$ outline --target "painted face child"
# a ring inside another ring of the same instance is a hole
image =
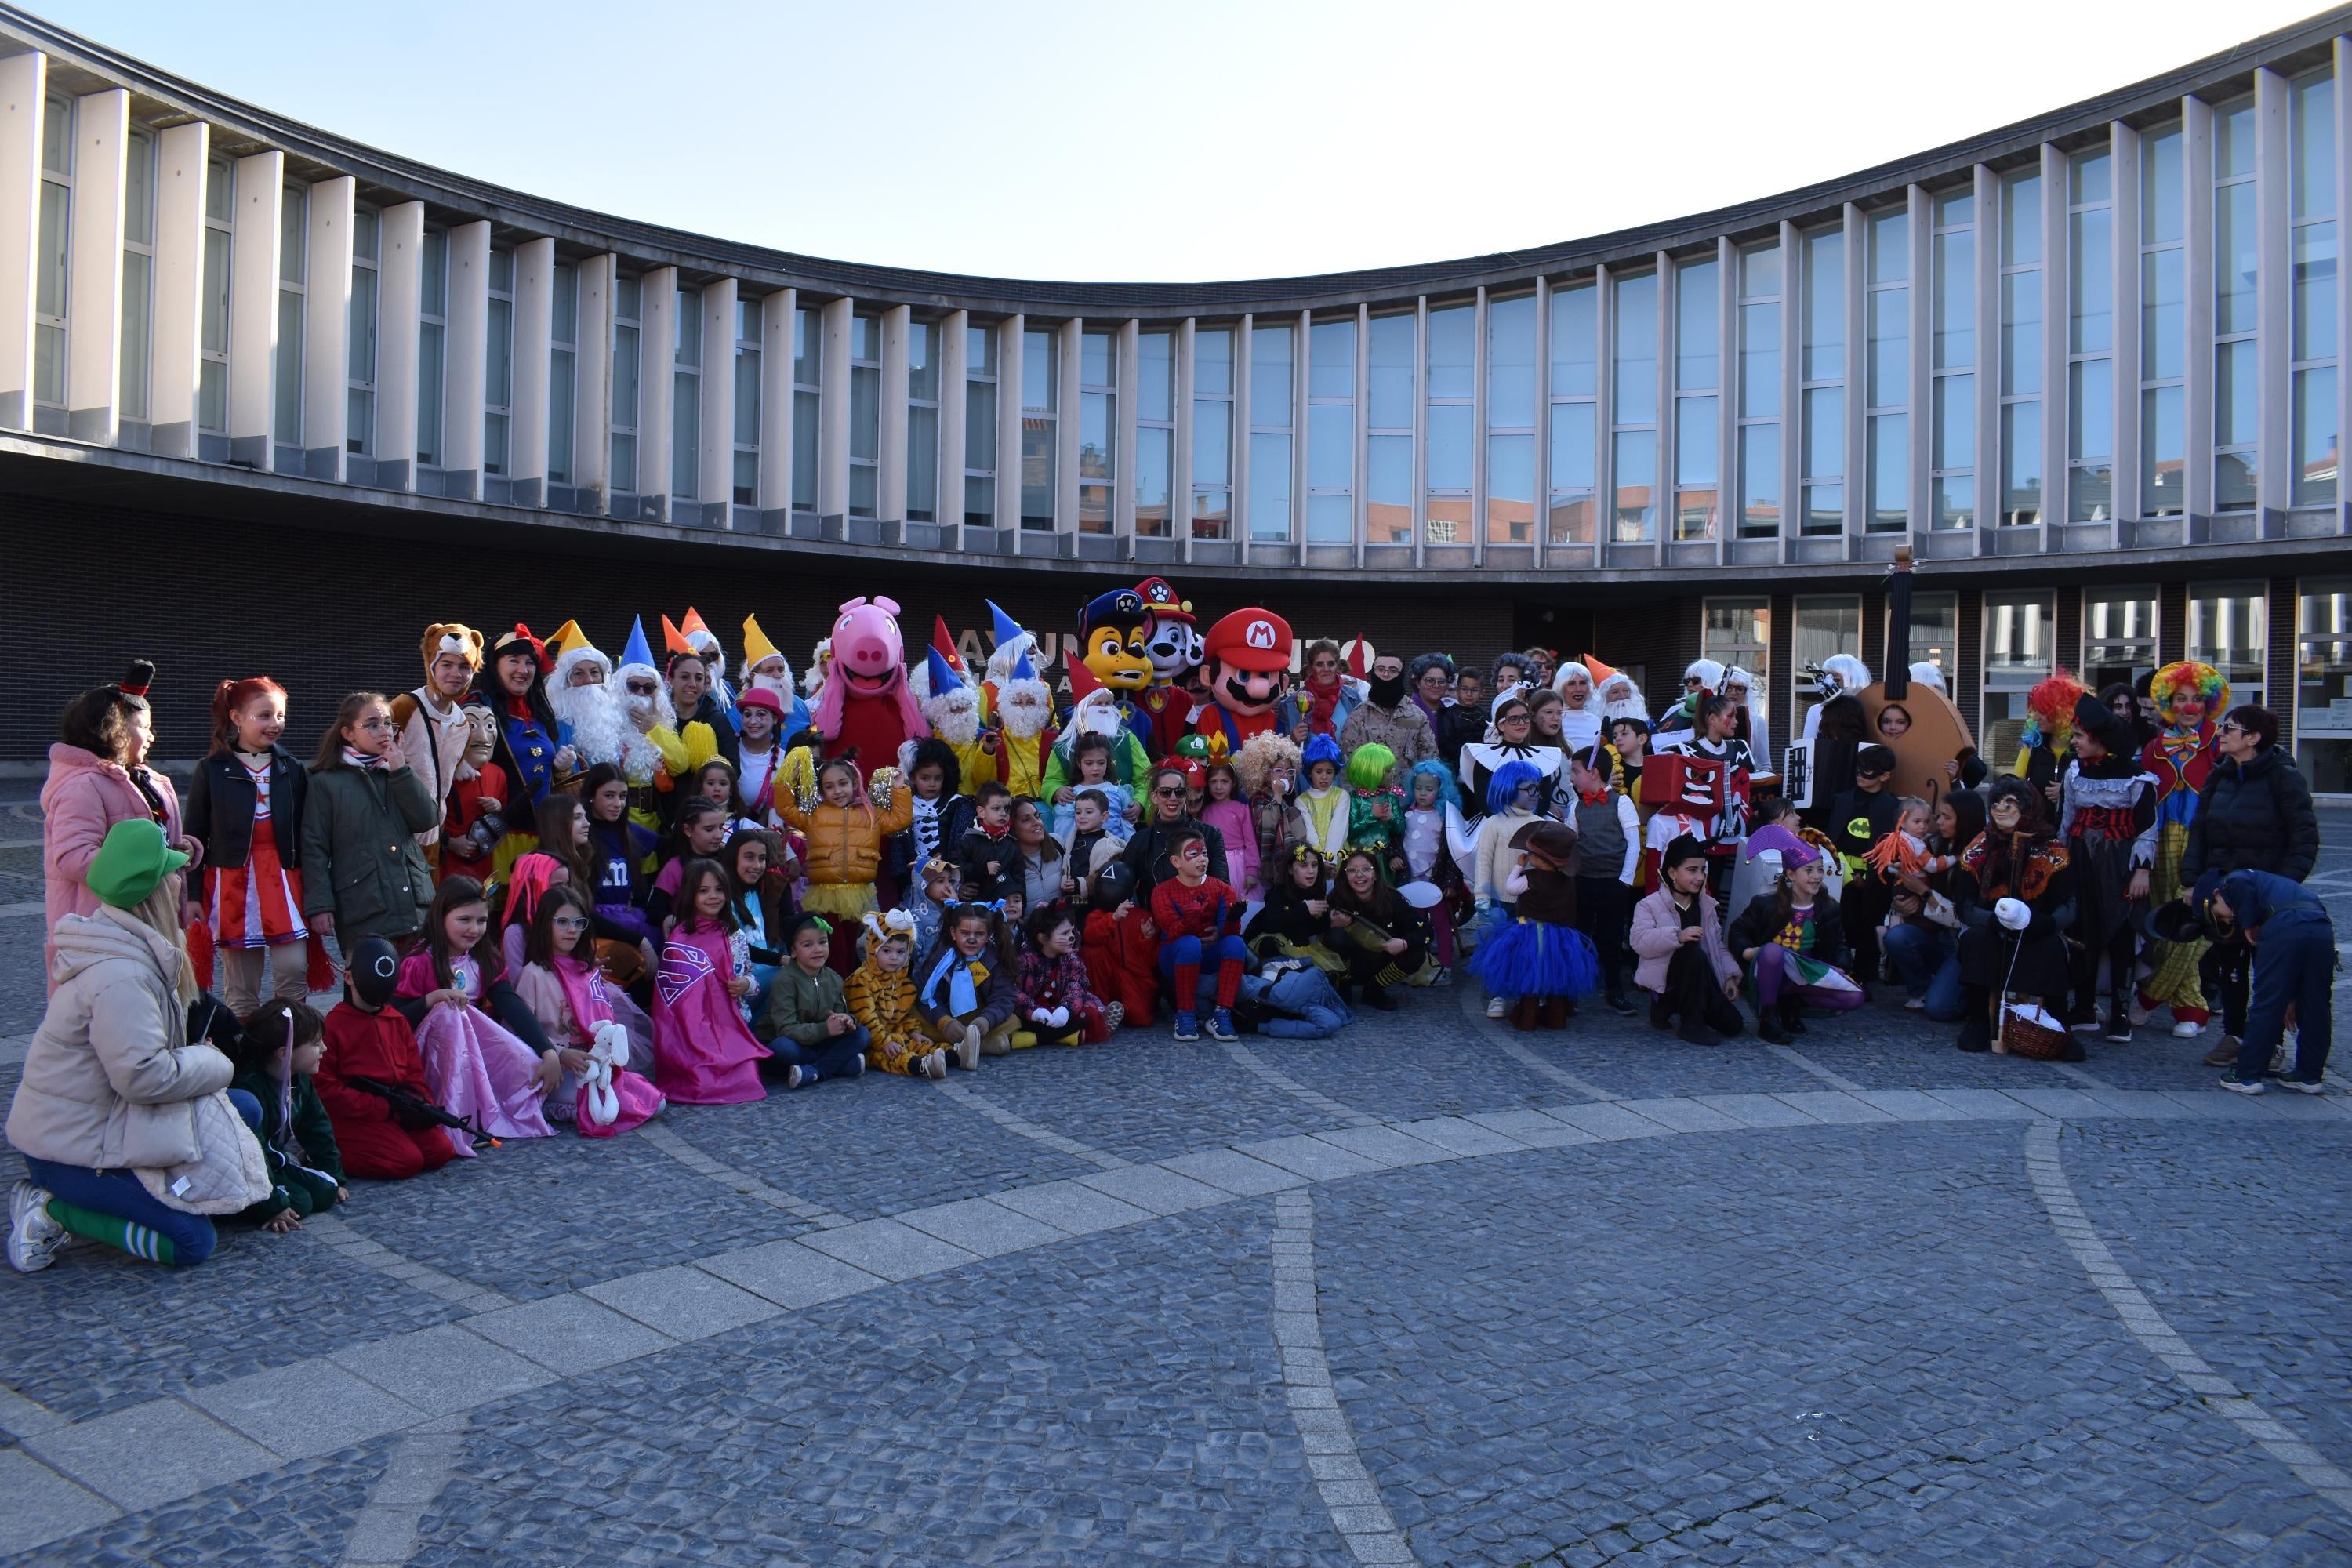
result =
[[[1038,952],[1045,958],[1055,959],[1066,956],[1075,951],[1077,938],[1076,927],[1072,921],[1063,920],[1057,921],[1036,939]]]
[[[967,961],[975,961],[981,958],[989,947],[992,931],[992,923],[989,912],[983,910],[972,909],[960,912],[953,926],[951,939],[958,953]]]
[[[1423,773],[1416,776],[1413,781],[1412,810],[1434,810],[1439,800],[1439,783],[1434,776]]]

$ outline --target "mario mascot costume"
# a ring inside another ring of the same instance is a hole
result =
[[[1236,753],[1248,740],[1275,729],[1275,709],[1286,691],[1294,646],[1293,633],[1286,620],[1265,608],[1251,607],[1234,611],[1213,625],[1205,640],[1202,662],[1209,671],[1212,699],[1192,725],[1198,734],[1223,736],[1227,754]]]

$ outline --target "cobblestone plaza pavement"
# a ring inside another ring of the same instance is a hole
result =
[[[1171,1043],[1162,1028],[1081,1051],[1032,1050],[940,1085],[876,1076],[730,1109],[678,1109],[616,1141],[538,1140],[406,1184],[355,1184],[353,1204],[286,1238],[236,1229],[205,1266],[173,1274],[81,1245],[39,1276],[0,1275],[0,1559],[52,1563],[2316,1563],[2352,1561],[2351,1096],[2223,1095],[2190,1042],[2152,1027],[2074,1068],[1955,1052],[1950,1030],[1885,1004],[1777,1047],[1690,1047],[1590,1006],[1567,1034],[1513,1035],[1463,990],[1427,992],[1326,1042]],[[12,1089],[38,1005],[38,918],[0,916],[0,1090]],[[23,813],[0,834],[1,910],[40,895]],[[2352,909],[2352,853],[2331,847],[2316,881]]]

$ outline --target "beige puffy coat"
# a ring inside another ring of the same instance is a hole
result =
[[[63,917],[53,932],[52,993],[42,1021],[31,1042],[5,1126],[7,1141],[25,1154],[63,1164],[96,1169],[183,1166],[203,1158],[194,1101],[226,1089],[234,1073],[229,1059],[207,1042],[185,1043],[185,1015],[173,986],[179,958],[166,940],[125,911],[103,906],[95,914]]]

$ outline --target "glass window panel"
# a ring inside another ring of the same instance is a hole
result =
[[[1292,438],[1288,434],[1253,433],[1250,447],[1250,537],[1255,542],[1278,542],[1290,539],[1292,485],[1291,451]]]
[[[1675,268],[1676,309],[1675,313],[1675,384],[1678,390],[1714,390],[1719,385],[1718,353],[1720,310],[1718,293],[1719,263],[1711,260]]]
[[[1655,538],[1656,512],[1654,480],[1656,467],[1656,438],[1654,430],[1619,431],[1614,439],[1615,513],[1616,526],[1613,537],[1621,542],[1646,542]]]
[[[992,382],[971,382],[967,384],[967,416],[964,468],[981,472],[992,472],[996,465],[997,421],[996,415],[997,384]]]
[[[2037,394],[2042,391],[2042,277],[2039,271],[2002,275],[2001,283],[2003,304],[2002,343],[2002,394],[2007,395]]]
[[[1229,329],[1198,330],[1194,335],[1194,384],[1196,392],[1204,395],[1230,394],[1234,389],[1234,332]],[[1407,363],[1411,363],[1409,347]]]
[[[1807,485],[1804,491],[1805,512],[1802,529],[1806,536],[1834,535],[1843,532],[1844,489],[1842,484]]]
[[[990,477],[967,476],[964,485],[964,522],[967,527],[992,528],[994,522],[994,482]]]
[[[699,449],[699,376],[674,372],[673,418],[670,493],[686,500],[698,497]]]
[[[908,409],[908,449],[907,511],[909,521],[936,521],[938,497],[939,444],[939,412],[935,407],[914,405]]]
[[[1550,413],[1549,484],[1552,490],[1591,490],[1595,487],[1596,447],[1596,405],[1588,402],[1553,404]]]
[[[488,308],[488,338],[485,377],[485,401],[492,406],[502,407],[510,403],[512,382],[512,301],[501,299],[491,299]]]
[[[2256,155],[2255,117],[2253,101],[2250,96],[2226,107],[2215,109],[2213,119],[2213,175],[2216,180],[2254,174]]]
[[[65,187],[44,180],[39,192],[40,207],[36,309],[40,315],[60,318],[66,314],[69,234],[69,191]]]
[[[2143,134],[2141,153],[2142,182],[2141,198],[2142,242],[2149,244],[2177,242],[2182,238],[2184,190],[2182,170],[2182,133],[2178,124]]]
[[[148,384],[152,258],[142,253],[127,251],[122,256],[122,286],[119,380],[121,417],[142,422],[148,418]]]
[[[448,240],[445,231],[427,231],[425,236],[420,264],[420,308],[423,314],[438,316],[446,313]],[[637,313],[633,310],[622,313],[634,316]],[[636,280],[631,279],[630,286],[633,292]]]
[[[127,242],[142,245],[151,244],[153,237],[153,138],[146,130],[133,127],[127,140],[126,168],[124,193],[124,237]]]
[[[1371,318],[1369,364],[1370,426],[1373,428],[1409,429],[1413,426],[1415,318],[1410,315],[1391,315]]]
[[[1353,317],[1312,322],[1309,336],[1309,397],[1353,399],[1355,386],[1356,322]]]
[[[761,355],[758,351],[745,350],[735,354],[733,365],[734,401],[732,443],[737,446],[756,447],[760,441]]]
[[[1826,659],[1842,654],[1859,657],[1862,607],[1858,598],[1799,598],[1793,604],[1794,625],[1791,653],[1801,691],[1810,692],[1813,689],[1810,678],[1801,673],[1810,668],[1817,668]],[[1801,703],[1801,710],[1811,710],[1814,703]],[[1801,726],[1802,710],[1796,721]]]
[[[572,477],[576,403],[575,356],[570,352],[557,351],[551,359],[548,450],[549,479],[555,484],[570,483]],[[362,439],[367,427],[354,423],[353,439]]]
[[[610,482],[614,494],[630,494],[636,492],[635,458],[635,443],[634,435],[615,432],[611,437],[610,468]]]
[[[1173,431],[1162,428],[1144,428],[1138,431],[1135,526],[1138,533],[1148,537],[1168,537],[1171,532],[1171,485]]]
[[[1871,348],[1869,365],[1869,406],[1904,406],[1909,400],[1908,289],[1881,289],[1868,295]]]
[[[823,335],[819,324],[817,312],[812,310],[799,310],[794,312],[793,379],[797,384],[816,386],[821,381],[824,354]]]
[[[2148,380],[2176,379],[2185,374],[2186,340],[2185,295],[2185,250],[2176,247],[2147,253],[2142,257],[2142,376]]]
[[[1433,405],[1428,411],[1427,486],[1430,491],[1466,491],[1471,488],[1474,437],[1473,409],[1464,405]]]
[[[1412,440],[1405,437],[1373,437],[1369,443],[1367,478],[1368,525],[1371,542],[1410,543],[1412,536]]]
[[[616,279],[614,310],[617,317],[635,321],[640,318],[641,280],[635,277],[621,276]],[[427,234],[428,251],[426,260],[430,262],[430,245],[434,236]]]
[[[1987,687],[2014,692],[2020,700],[2032,686],[2051,675],[2055,657],[2054,596],[2047,592],[1988,592],[1984,598],[1985,678]]]
[[[1839,378],[1843,373],[1843,235],[1833,228],[1807,236],[1805,241],[1805,301],[1802,377],[1809,382]]]
[[[2217,455],[2215,468],[2215,507],[2217,511],[2251,510],[2256,504],[2257,465],[2254,452],[2249,451]]]
[[[2324,70],[2294,82],[2293,91],[2294,138],[2293,217],[2299,218],[2327,216],[2336,214],[2335,115],[2332,74]]]
[[[1963,186],[1955,190],[1938,195],[1934,199],[1934,226],[1939,228],[1972,225],[1974,221],[1973,193],[1970,187]]]
[[[978,376],[994,376],[998,370],[998,331],[992,326],[970,326],[967,330],[967,374]],[[798,375],[796,368],[796,379],[808,379]],[[800,312],[804,318],[808,312]]]
[[[1532,295],[1490,302],[1488,309],[1487,421],[1490,428],[1527,429],[1536,425],[1535,300]]]
[[[938,400],[940,394],[939,340],[940,329],[937,323],[910,320],[907,335],[908,355],[908,396],[914,400],[927,402]]]
[[[2072,215],[2074,258],[2069,272],[2072,324],[2071,345],[2073,353],[2102,353],[2113,348],[2113,247],[2112,212],[2106,208]]]
[[[1597,384],[1597,287],[1589,281],[1556,290],[1551,297],[1551,396],[1593,395]]]
[[[1781,467],[1780,427],[1777,425],[1744,426],[1739,431],[1741,476],[1741,531],[1744,535],[1774,536],[1780,532],[1781,519]]]
[[[1428,395],[1431,399],[1448,398],[1470,399],[1475,394],[1475,307],[1466,304],[1431,310],[1428,314]]]
[[[489,253],[489,277],[488,287],[492,291],[511,293],[513,289],[513,252],[505,247],[495,247]]]
[[[1022,370],[1022,400],[1025,409],[1050,413],[1055,408],[1059,355],[1056,350],[1057,331],[1030,330],[1024,332],[1024,357]]]
[[[1084,393],[1081,396],[1078,465],[1081,480],[1108,481],[1113,477],[1115,395],[1102,393]]]
[[[1969,368],[1975,364],[1974,333],[1975,317],[1974,253],[1976,237],[1972,230],[1939,235],[1935,239],[1933,365],[1937,370]]]
[[[1112,333],[1088,331],[1081,333],[1081,382],[1083,385],[1108,386],[1116,384],[1116,343]]]
[[[2113,453],[2113,426],[2112,362],[2103,359],[2077,362],[2071,365],[2072,395],[2069,401],[2070,457],[2075,458],[2105,458]]]
[[[1251,334],[1252,377],[1250,418],[1253,426],[1287,428],[1292,423],[1293,381],[1293,327],[1257,327]]]
[[[419,329],[417,447],[417,462],[424,467],[439,466],[441,447],[443,378],[443,329],[439,324],[425,323]]]
[[[2179,515],[2183,510],[2186,438],[2185,388],[2178,385],[2147,389],[2142,395],[2142,510],[2148,516]]]
[[[226,354],[231,282],[230,253],[231,237],[226,230],[207,228],[205,235],[202,314],[202,351],[213,354]]]
[[[2251,182],[2219,187],[2215,193],[2214,247],[2213,263],[2216,292],[2215,332],[2221,335],[2256,330],[2256,282],[2259,267],[2257,246],[2257,186]]]
[[[1974,499],[1975,486],[1973,476],[1957,475],[1939,478],[1934,481],[1932,528],[1963,529],[1974,526],[1975,519]]]
[[[2069,172],[2070,205],[2089,205],[2109,201],[2112,195],[2111,162],[2109,153],[2099,151],[2079,154],[2071,159]]]
[[[1964,469],[1975,467],[1974,436],[1975,432],[1974,378],[1971,374],[1939,377],[1935,384],[1935,423],[1931,433],[1932,447],[1931,467],[1936,469]]]
[[[1907,491],[1908,475],[1907,415],[1879,415],[1869,419],[1871,509],[1868,524],[1872,531],[1898,531],[1907,526],[1908,510]]]
[[[1879,284],[1907,281],[1909,278],[1909,221],[1907,209],[1898,208],[1872,216],[1868,220],[1870,282]]]
[[[1713,485],[1718,482],[1720,441],[1717,398],[1710,397],[1683,397],[1676,400],[1675,469],[1678,487]]]
[[[1196,400],[1193,426],[1192,479],[1196,484],[1223,485],[1231,481],[1231,405],[1222,400]]]
[[[2231,683],[2233,701],[2262,703],[2268,646],[2267,592],[2260,582],[2193,587],[2188,598],[2187,658],[2214,666]]]
[[[850,392],[850,456],[853,460],[870,462],[877,458],[880,391],[880,373],[878,368],[858,364],[853,367]]]
[[[853,362],[878,363],[881,357],[879,319],[872,316],[854,315],[851,321],[850,353]]]
[[[1310,405],[1308,412],[1308,485],[1311,489],[1343,489],[1352,486],[1354,472],[1354,409],[1352,405],[1320,404]]]
[[[2001,188],[2001,265],[2005,267],[2038,263],[2042,258],[2041,179],[2039,174],[2015,174],[2003,178]]]
[[[636,423],[638,402],[638,342],[639,328],[617,324],[614,329],[612,375],[612,407],[611,421],[615,426],[633,427]]]
[[[1520,516],[1531,522],[1534,494],[1534,437],[1524,435],[1506,435],[1489,437],[1487,486],[1490,501],[1528,503]]]
[[[871,518],[877,515],[878,503],[878,478],[877,470],[872,466],[853,466],[849,471],[849,480],[847,511],[851,517]]]
[[[2334,357],[2337,352],[2336,294],[2337,258],[2336,224],[2320,221],[2294,228],[2294,295],[2293,358],[2297,362]]]
[[[2337,495],[2337,422],[2336,371],[2330,367],[2295,372],[2294,379],[2294,493],[2291,505],[2333,504]]]
[[[1781,294],[1780,254],[1778,246],[1764,246],[1741,252],[1739,258],[1740,295],[1745,299],[1769,298]]]
[[[2105,461],[2076,466],[2069,471],[2069,520],[2079,522],[2099,522],[2108,521],[2112,514],[2112,466]]]
[[[1021,526],[1024,531],[1048,531],[1055,528],[1055,504],[1056,429],[1053,420],[1024,416],[1021,425]]]
[[[280,279],[286,283],[300,284],[305,281],[307,237],[307,192],[299,187],[288,186],[281,205]]]
[[[1657,418],[1657,279],[1654,273],[1617,280],[1614,322],[1615,420],[1620,423],[1648,423]]]
[[[346,390],[346,449],[349,453],[364,456],[372,455],[374,396],[372,392],[356,387]],[[551,477],[557,482],[564,482],[563,471],[551,466]]]
[[[225,224],[232,221],[234,210],[234,165],[227,159],[215,157],[208,162],[205,197],[205,216]]]
[[[731,462],[730,501],[734,505],[751,506],[757,503],[759,461],[757,453],[739,451],[732,454]]]
[[[303,373],[302,336],[304,313],[304,296],[289,290],[279,290],[278,307],[278,313],[275,385],[275,439],[280,445],[298,446],[302,442],[301,401]]]
[[[740,295],[737,303],[735,337],[742,341],[758,343],[762,338],[764,317],[763,301],[756,296]],[[570,268],[558,265],[559,289],[562,274]],[[927,330],[925,323],[913,323],[913,330],[917,331]]]
[[[2042,466],[2041,404],[2037,401],[2003,405],[2002,469],[2004,495],[2002,521],[2021,526],[2039,521],[2041,506]]]
[[[2256,342],[2251,341],[2217,344],[2214,402],[2215,428],[2213,440],[2217,446],[2252,445],[2258,440],[2259,370]]]
[[[1775,302],[1743,305],[1740,309],[1740,414],[1747,417],[1777,417],[1781,412],[1780,304]]]
[[[1347,545],[1353,542],[1353,504],[1351,497],[1341,495],[1313,495],[1307,499],[1307,538],[1308,543]]]
[[[1192,532],[1195,538],[1222,539],[1226,537],[1231,519],[1230,493],[1223,490],[1212,491],[1195,490],[1192,509]]]
[[[1173,420],[1173,363],[1175,333],[1146,331],[1139,335],[1138,346],[1138,415],[1140,419],[1153,421]]]
[[[1805,469],[1806,479],[1832,479],[1843,476],[1843,387],[1811,388],[1803,393]]]

